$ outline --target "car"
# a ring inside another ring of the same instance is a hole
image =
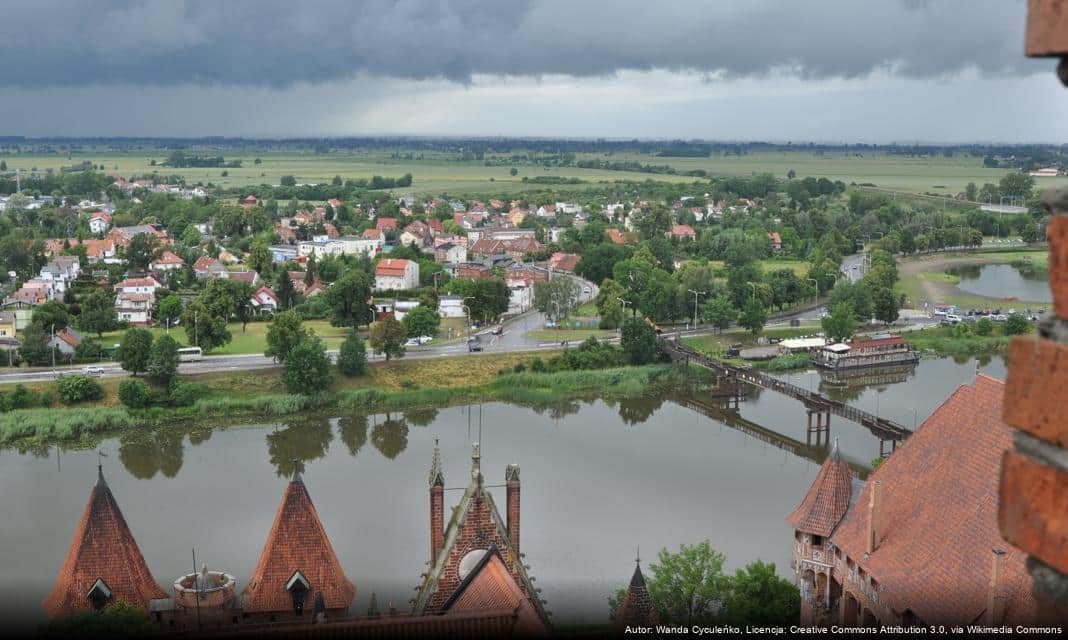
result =
[[[483,348],[480,338],[477,336],[472,336],[468,341],[468,346],[469,352],[481,352]]]
[[[945,318],[946,321],[952,324],[960,323],[962,319],[959,315],[953,314],[947,314]]]
[[[503,325],[498,325],[494,328],[493,333],[495,335],[502,335],[504,330],[503,329]]]
[[[405,342],[405,346],[407,347],[418,346],[421,344],[418,338],[410,338]]]
[[[1008,316],[1001,314],[993,314],[988,318],[995,322],[1004,322],[1008,320]]]
[[[105,370],[102,366],[86,366],[84,369],[84,374],[94,376],[99,376],[103,375]]]
[[[589,295],[592,291],[590,287],[586,287],[583,289],[583,293]]]

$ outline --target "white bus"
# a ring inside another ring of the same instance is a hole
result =
[[[178,349],[178,353],[180,362],[197,362],[201,360],[202,356],[202,349],[198,347],[184,347]]]

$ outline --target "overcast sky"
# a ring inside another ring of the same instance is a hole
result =
[[[1068,142],[1068,91],[1057,82],[1052,60],[1027,60],[1023,55],[1025,0],[601,0],[226,0],[95,0],[5,0],[0,16],[0,135],[325,136],[386,134],[540,136],[851,142]]]

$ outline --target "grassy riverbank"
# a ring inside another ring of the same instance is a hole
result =
[[[941,357],[950,357],[1004,353],[1011,338],[1003,333],[1003,327],[996,328],[992,334],[987,336],[980,336],[973,333],[965,336],[954,336],[951,328],[938,326],[902,334],[906,341],[923,355],[933,355]]]
[[[58,441],[74,443],[121,430],[154,428],[183,421],[252,420],[272,418],[316,410],[326,411],[339,409],[370,412],[453,405],[477,401],[503,401],[535,406],[573,399],[599,397],[633,397],[671,384],[674,369],[667,365],[545,373],[505,372],[521,362],[528,367],[535,356],[526,353],[493,359],[469,357],[395,363],[371,368],[369,375],[354,379],[339,379],[332,388],[315,396],[301,396],[284,393],[278,371],[203,375],[189,380],[204,384],[207,393],[190,406],[132,410],[117,405],[114,395],[119,379],[107,379],[105,400],[91,405],[14,410],[0,415],[0,446],[38,445]]]

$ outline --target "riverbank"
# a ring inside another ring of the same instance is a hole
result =
[[[541,373],[513,371],[521,362],[526,370],[534,359],[546,355],[512,354],[510,367],[503,360],[465,357],[428,362],[393,363],[388,367],[372,367],[368,375],[357,379],[340,379],[332,388],[312,397],[284,393],[278,371],[190,377],[190,382],[202,384],[206,393],[189,406],[134,410],[118,405],[115,396],[118,380],[108,381],[105,398],[98,403],[75,406],[22,409],[0,414],[0,447],[35,447],[58,442],[90,446],[97,437],[127,430],[143,431],[187,421],[208,422],[271,419],[313,411],[339,410],[366,412],[436,407],[497,400],[528,406],[541,406],[588,397],[635,397],[670,385],[674,377],[671,365]]]
[[[906,297],[908,305],[914,308],[923,309],[923,304],[953,304],[961,308],[979,308],[995,306],[1029,306],[1033,308],[1048,308],[1051,304],[1046,302],[984,296],[959,289],[960,278],[947,273],[947,268],[1028,262],[1036,269],[1048,269],[1048,249],[1037,250],[997,250],[970,252],[928,254],[899,259],[899,280],[895,289]]]

